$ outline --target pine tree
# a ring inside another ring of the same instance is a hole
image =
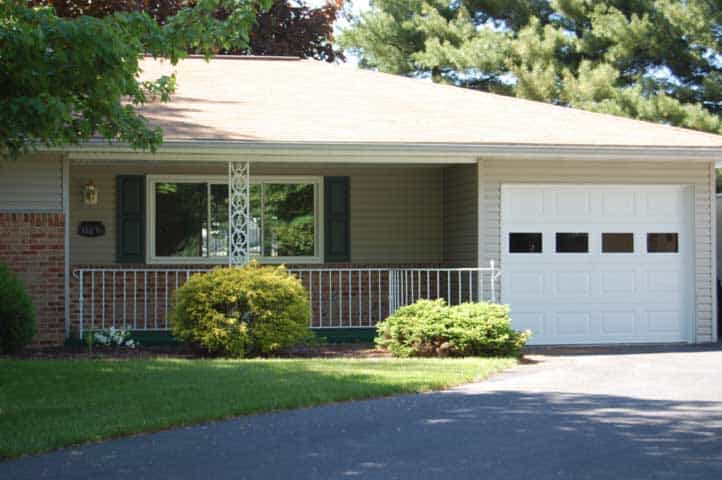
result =
[[[375,0],[368,11],[355,20],[340,38],[340,44],[357,55],[361,66],[388,72],[416,76],[429,76],[435,81],[541,101],[708,131],[722,133],[722,0],[463,0]]]

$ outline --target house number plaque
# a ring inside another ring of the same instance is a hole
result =
[[[106,230],[104,224],[99,221],[81,221],[78,227],[78,235],[86,237],[96,237],[103,236]]]

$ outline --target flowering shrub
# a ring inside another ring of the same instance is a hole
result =
[[[117,329],[114,327],[110,327],[109,329],[105,329],[95,332],[93,336],[93,343],[106,346],[115,346],[131,348],[135,348],[136,344],[131,337],[131,333],[129,330]]]

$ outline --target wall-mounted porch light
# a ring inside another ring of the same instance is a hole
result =
[[[96,186],[91,178],[88,183],[84,185],[82,190],[83,202],[84,207],[95,207],[98,202],[98,192]]]

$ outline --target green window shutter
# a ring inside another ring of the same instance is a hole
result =
[[[124,175],[117,177],[117,205],[116,209],[117,221],[117,262],[122,263],[145,263],[145,177],[141,175]]]
[[[325,262],[351,262],[350,233],[350,177],[325,177],[325,186],[324,190],[325,196]]]

